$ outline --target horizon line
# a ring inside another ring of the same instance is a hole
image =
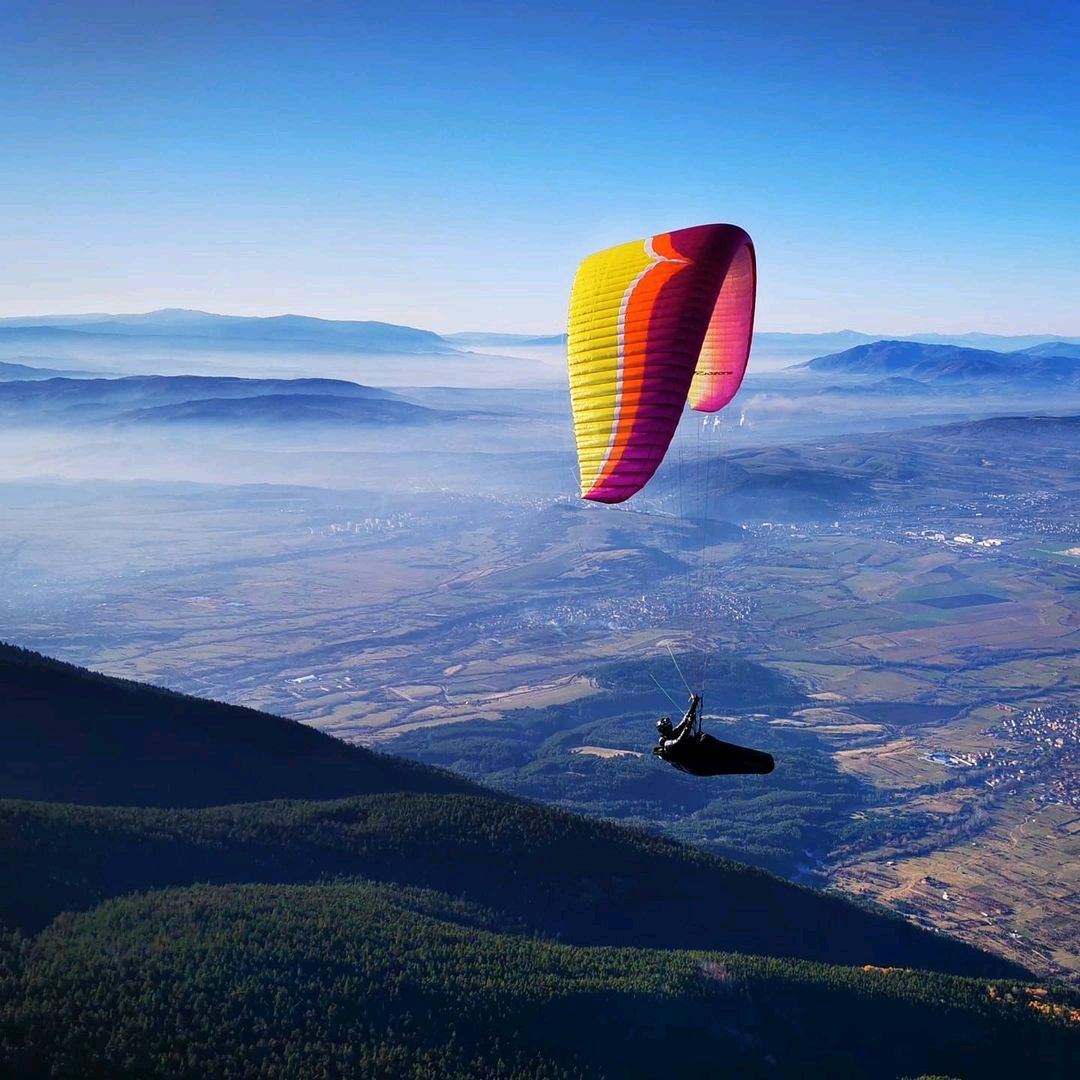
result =
[[[198,308],[164,307],[140,311],[106,311],[9,314],[0,316],[0,326],[11,320],[90,319],[114,319],[169,314],[202,315],[215,317],[260,320],[294,318],[326,323],[372,323],[437,334],[442,337],[472,334],[534,338],[566,337],[566,330],[533,332],[516,330],[505,331],[472,329],[445,331],[437,331],[404,323],[395,323],[376,318],[330,318],[287,311],[269,315],[257,315],[216,312]],[[1074,334],[1039,331],[1001,332],[982,330],[955,331],[925,330],[900,334],[869,332],[844,327],[830,330],[774,330],[754,329],[754,335],[805,337],[814,336],[821,337],[845,334],[862,336],[876,341],[914,339],[921,336],[1015,338],[1037,337],[1068,342],[1072,339],[1080,339],[1080,332]]]

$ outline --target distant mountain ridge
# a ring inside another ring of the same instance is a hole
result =
[[[79,378],[88,376],[92,373],[72,370],[45,368],[13,362],[0,362],[0,382],[13,381],[36,381],[55,378]]]
[[[353,398],[329,395],[276,394],[242,398],[206,398],[123,412],[114,418],[118,424],[172,424],[257,425],[357,425],[428,424],[455,418],[454,414],[443,413],[404,401],[375,398]]]
[[[0,417],[9,425],[63,424],[79,426],[104,423],[137,424],[169,423],[260,424],[423,424],[453,420],[464,414],[417,405],[392,392],[342,380],[320,379],[255,379],[203,376],[133,376],[109,379],[91,378],[0,382]]]
[[[1004,352],[1013,352],[1028,348],[1036,348],[1051,342],[1080,343],[1080,338],[1058,335],[998,335],[979,332],[956,334],[944,334],[932,332],[905,335],[889,334],[874,334],[850,330],[843,330],[835,332],[804,333],[759,331],[754,334],[754,346],[775,348],[779,352],[785,349],[803,351],[808,347],[821,350],[840,351],[860,345],[884,340],[976,348]]]
[[[834,351],[883,340],[894,340],[990,349],[1005,352],[1041,348],[1048,343],[1055,342],[1080,346],[1080,337],[1072,338],[1055,335],[999,335],[976,332],[950,335],[932,332],[907,335],[875,334],[850,330],[809,333],[759,331],[753,334],[753,347],[772,356]],[[566,345],[567,334],[533,335],[508,333],[462,332],[443,335],[445,339],[457,345],[483,347],[506,346]]]
[[[182,309],[163,309],[141,314],[109,316],[44,316],[37,318],[0,319],[0,340],[26,341],[56,339],[78,340],[88,335],[134,338],[203,339],[256,344],[267,343],[335,347],[350,352],[436,353],[457,351],[450,343],[431,331],[377,321],[338,321],[289,314],[269,317],[234,316]]]
[[[1036,356],[1047,356],[1066,357],[1080,359],[1080,343],[1067,341],[1056,340],[1035,345],[1020,351],[1026,354]]]
[[[949,383],[969,380],[1000,381],[1056,382],[1080,386],[1080,358],[1030,351],[1006,353],[948,345],[892,340],[859,345],[842,352],[818,357],[801,365],[813,372],[877,377],[902,377],[923,382]]]
[[[486,347],[539,346],[557,346],[566,344],[567,334],[537,335],[490,332],[461,332],[443,335],[444,339],[456,345]]]
[[[32,331],[26,340],[38,337],[60,339],[81,340],[81,335],[212,339],[239,342],[334,346],[351,351],[452,352],[473,347],[555,346],[567,343],[566,333],[538,334],[472,331],[443,334],[408,326],[372,320],[339,320],[292,314],[272,316],[240,316],[177,308],[167,308],[143,313],[121,314],[99,313],[37,315],[0,318],[0,342],[19,339],[17,332]],[[1001,335],[979,332],[952,334],[933,332],[900,335],[844,330],[811,333],[758,331],[754,335],[754,348],[778,355],[816,351],[822,355],[885,340],[956,346],[1002,352],[1031,351],[1046,355],[1045,346],[1055,343],[1080,350],[1080,336],[1047,334]],[[1077,355],[1066,351],[1053,355]]]

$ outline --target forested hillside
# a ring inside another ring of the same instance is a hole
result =
[[[0,799],[0,1074],[27,1077],[463,1077],[788,1076],[1015,1075],[1024,1069],[1063,1078],[1080,1049],[1080,996],[1033,984],[1015,965],[841,899],[646,833],[494,793],[435,770],[358,750],[279,718],[106,678],[7,647],[0,654],[0,691],[5,699],[3,790],[35,790],[39,799]],[[342,791],[347,799],[250,801],[259,795]]]
[[[726,954],[578,947],[490,932],[484,913],[437,896],[375,885],[197,886],[109,902],[93,912],[61,919],[32,943],[11,939],[3,959],[5,985],[15,990],[4,1007],[3,1060],[12,1075],[141,1077],[334,1076],[391,1077],[700,1077],[911,1076],[930,1072],[955,1076],[1069,1076],[1078,1044],[1065,996],[1026,987],[900,970],[848,968]]]
[[[206,882],[312,882],[346,875],[435,889],[499,912],[504,925],[574,943],[729,949],[834,962],[919,967],[967,975],[1016,976],[1025,972],[998,958],[831,895],[796,886],[758,870],[641,833],[533,804],[514,804],[483,797],[416,795],[399,792],[328,803],[284,802],[195,811],[117,809],[0,802],[0,825],[7,849],[0,892],[0,914],[9,925],[35,931],[61,911],[85,909],[106,898],[155,887]]]

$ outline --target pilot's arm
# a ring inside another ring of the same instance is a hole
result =
[[[689,743],[694,739],[695,735],[693,720],[692,719],[679,725],[675,737],[668,742],[669,749],[678,746],[682,746]]]
[[[673,733],[674,737],[679,737],[687,730],[693,727],[697,711],[700,705],[701,699],[699,695],[692,695],[692,701],[682,720]]]

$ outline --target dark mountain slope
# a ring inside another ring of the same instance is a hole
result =
[[[903,971],[862,970],[721,954],[582,948],[499,934],[485,928],[484,914],[436,895],[369,885],[336,884],[313,887],[203,886],[110,902],[94,912],[59,922],[28,947],[7,949],[0,1010],[0,1066],[21,1077],[65,1076],[498,1077],[513,1080],[583,1077],[756,1077],[948,1075],[1066,1077],[1077,1048],[1077,1030],[1068,1020],[1074,999],[1058,992]]]
[[[162,886],[206,882],[304,883],[347,875],[439,890],[500,913],[509,924],[529,932],[581,944],[724,949],[835,962],[920,967],[965,975],[1005,976],[1023,973],[1012,964],[832,895],[797,886],[760,871],[636,831],[529,803],[518,803],[492,796],[422,795],[395,793],[328,803],[274,803],[189,811],[75,807],[10,802],[0,804],[0,827],[8,848],[0,911],[7,924],[35,931],[60,911],[85,909],[108,897]]]
[[[253,710],[193,698],[136,683],[109,678],[0,643],[0,727],[5,752],[0,760],[0,796],[103,805],[199,806],[280,798],[332,798],[378,791],[466,792],[479,789],[449,774],[354,747],[295,722]]]

